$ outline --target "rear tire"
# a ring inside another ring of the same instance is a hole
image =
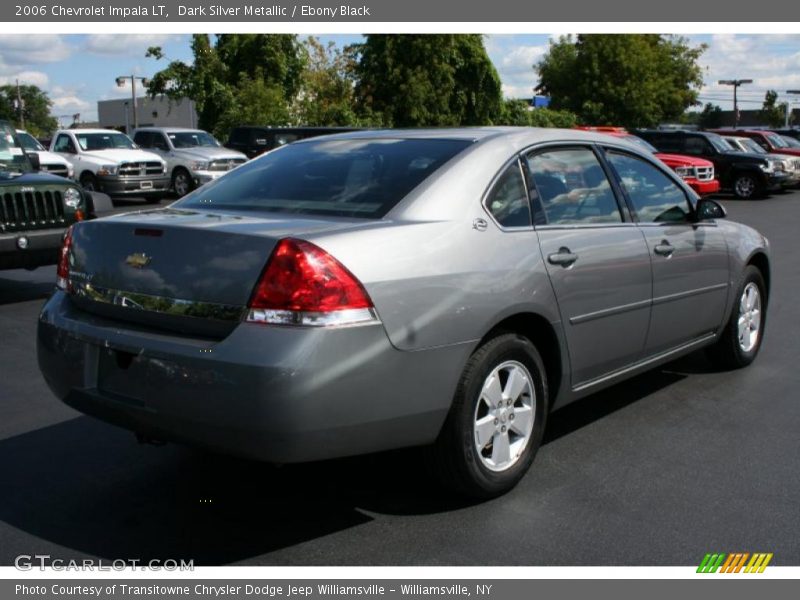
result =
[[[541,443],[544,431],[548,389],[545,369],[538,351],[528,339],[514,333],[503,333],[487,341],[470,358],[459,381],[452,407],[441,433],[432,449],[434,466],[439,480],[447,487],[464,495],[480,499],[496,497],[512,489],[527,472]]]
[[[760,349],[763,338],[767,304],[766,288],[762,274],[755,266],[749,265],[745,270],[738,286],[734,305],[729,319],[718,340],[707,352],[709,358],[716,367],[726,370],[738,369],[753,363]]]

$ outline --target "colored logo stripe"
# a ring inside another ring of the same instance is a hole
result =
[[[709,553],[704,556],[696,572],[701,573],[715,573],[719,570],[720,573],[763,573],[773,556],[773,553],[756,553],[752,554],[746,553]]]

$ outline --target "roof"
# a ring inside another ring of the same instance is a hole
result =
[[[73,129],[61,129],[55,132],[58,134],[71,132],[77,134],[81,133],[90,134],[106,134],[110,133],[117,134],[122,133],[118,131],[111,129],[89,128],[77,128]]]
[[[165,126],[146,126],[135,129],[134,133],[141,131],[159,131],[182,132],[205,132],[205,130],[198,128],[175,127]]]

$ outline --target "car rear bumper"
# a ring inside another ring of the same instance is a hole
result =
[[[28,268],[29,269],[57,263],[65,228],[34,230],[0,234],[0,269]],[[24,238],[26,244],[19,243]]]
[[[135,196],[147,195],[156,193],[163,194],[168,191],[171,183],[171,178],[167,175],[160,175],[151,177],[126,177],[124,178],[112,176],[106,177],[98,177],[97,182],[98,190],[112,196],[132,195]]]
[[[415,352],[398,351],[390,343],[381,324],[336,329],[279,327],[242,324],[221,341],[182,337],[96,317],[77,309],[65,293],[58,291],[45,305],[38,321],[37,350],[40,369],[55,395],[80,411],[153,438],[196,444],[229,453],[280,463],[316,460],[429,443],[436,438],[448,411],[462,367],[471,351],[471,343]]]
[[[696,193],[702,196],[713,194],[720,191],[720,184],[718,180],[714,179],[706,181],[702,181],[695,179],[687,179],[686,182]]]

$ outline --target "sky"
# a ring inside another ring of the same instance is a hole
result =
[[[110,35],[39,34],[35,35],[0,35],[0,84],[12,83],[19,78],[20,83],[37,85],[46,91],[53,102],[52,114],[69,124],[72,114],[80,113],[82,122],[97,119],[97,100],[130,97],[130,84],[118,88],[114,78],[128,74],[149,77],[165,64],[144,56],[148,46],[160,45],[168,59],[191,62],[190,36],[158,34],[146,35]],[[739,88],[740,109],[759,109],[767,89],[777,89],[781,101],[788,99],[800,106],[800,96],[792,97],[783,94],[788,89],[800,89],[800,35],[771,35],[716,34],[687,36],[692,45],[707,44],[708,48],[700,59],[705,83],[700,95],[701,102],[712,102],[728,110],[732,105],[732,88],[716,84],[719,79],[752,78],[755,83]],[[547,50],[551,35],[498,35],[486,35],[485,42],[488,53],[500,75],[505,97],[530,97],[537,82],[533,66]],[[344,45],[359,41],[360,35],[324,35],[317,37]]]

